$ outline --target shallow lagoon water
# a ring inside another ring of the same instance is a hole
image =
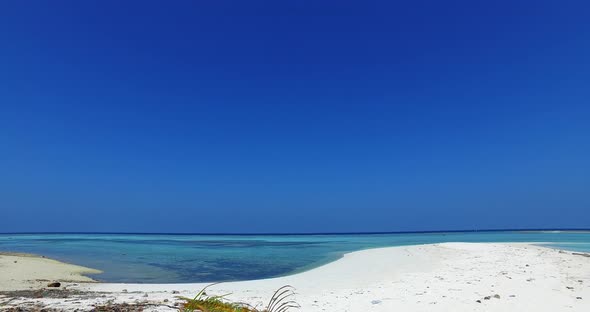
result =
[[[531,242],[550,243],[546,246],[581,252],[590,252],[590,232],[531,231],[501,232],[404,233],[396,234],[346,234],[324,235],[205,235],[151,234],[0,234],[0,251],[22,252],[38,254],[52,258],[101,270],[102,274],[91,276],[98,280],[108,282],[160,283],[174,283],[228,281],[257,279],[287,275],[307,270],[340,258],[344,253],[370,248],[448,242]]]

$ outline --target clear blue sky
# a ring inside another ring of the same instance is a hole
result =
[[[26,231],[225,232],[341,232],[503,228],[590,227],[590,4],[586,1],[228,1],[9,1],[0,1],[0,232]]]

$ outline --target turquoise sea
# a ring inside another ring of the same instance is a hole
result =
[[[590,232],[576,231],[494,231],[487,232],[412,233],[382,234],[289,235],[216,235],[160,234],[0,234],[0,251],[34,253],[67,262],[98,269],[105,272],[91,277],[101,281],[112,282],[167,283],[228,281],[258,279],[286,275],[307,270],[337,259],[345,253],[369,248],[447,242],[543,242],[552,247],[590,253]]]

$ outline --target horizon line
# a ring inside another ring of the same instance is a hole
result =
[[[373,231],[345,232],[282,232],[274,233],[270,232],[252,233],[225,233],[221,232],[217,233],[212,232],[206,233],[174,232],[98,232],[53,231],[31,232],[24,231],[22,232],[0,232],[0,235],[8,235],[12,234],[16,235],[37,234],[94,234],[117,235],[194,235],[213,236],[217,235],[222,236],[229,236],[233,235],[238,236],[286,236],[309,235],[375,235],[398,234],[417,234],[440,233],[464,233],[487,232],[515,232],[538,231],[590,231],[590,228],[508,228],[506,229],[475,229],[453,230],[429,230],[407,231]]]

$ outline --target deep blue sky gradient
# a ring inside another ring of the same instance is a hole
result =
[[[0,1],[0,231],[239,232],[328,232],[567,227],[590,228],[590,4],[586,1],[53,1],[14,1]]]

